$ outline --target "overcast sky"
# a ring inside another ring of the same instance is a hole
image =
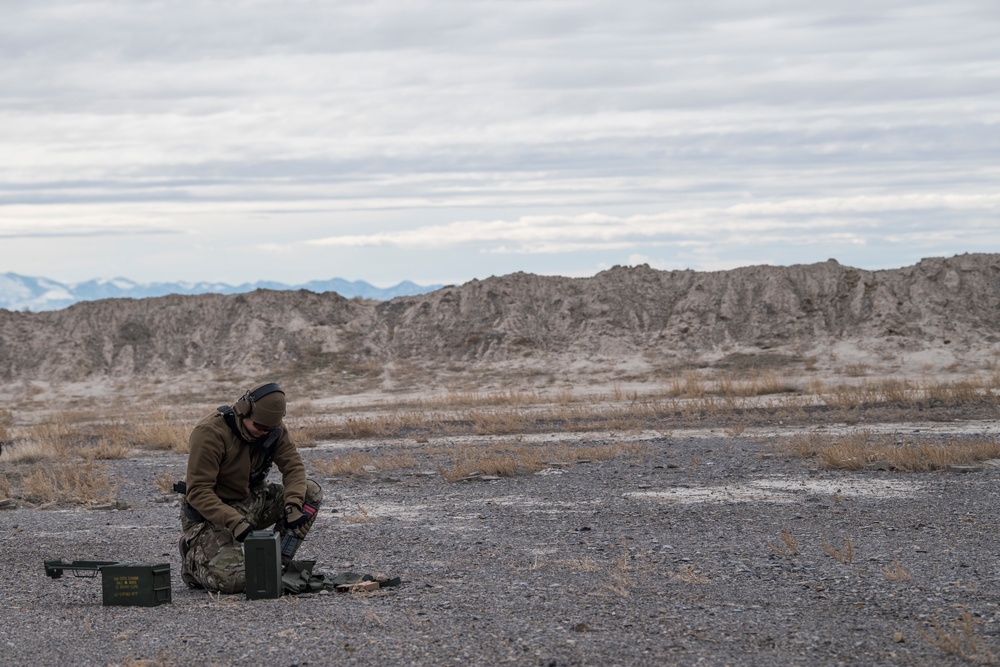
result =
[[[585,277],[615,265],[651,264],[654,268],[716,270],[746,265],[811,263],[831,258],[862,269],[897,268],[927,257],[1000,250],[1000,4],[993,0],[844,0],[840,2],[727,0],[398,0],[390,1],[218,0],[3,0],[0,49],[0,270],[70,282],[121,276],[140,282],[361,279],[384,287],[407,278],[420,283],[458,283],[517,271]]]

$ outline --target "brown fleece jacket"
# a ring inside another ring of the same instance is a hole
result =
[[[249,475],[264,459],[256,442],[248,442],[233,433],[221,413],[217,412],[203,419],[192,431],[189,441],[190,450],[186,476],[186,501],[209,521],[233,530],[244,518],[241,514],[225,502],[241,501],[249,497]],[[294,504],[301,507],[304,500],[306,485],[306,472],[300,454],[285,428],[274,447],[273,461],[282,475],[285,504]]]

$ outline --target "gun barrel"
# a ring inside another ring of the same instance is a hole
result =
[[[65,571],[71,572],[74,576],[81,577],[94,577],[103,567],[118,564],[114,561],[92,561],[86,560],[66,561],[61,560],[49,560],[44,562],[46,575],[53,579],[60,578]],[[93,574],[86,575],[82,572],[92,572]]]

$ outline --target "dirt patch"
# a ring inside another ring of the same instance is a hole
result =
[[[913,481],[875,480],[858,476],[854,479],[842,478],[835,480],[805,480],[793,478],[776,478],[755,480],[749,483],[691,488],[678,488],[665,491],[638,491],[626,493],[626,497],[676,503],[725,503],[740,502],[789,503],[802,502],[803,494],[820,495],[829,497],[838,496],[886,498],[893,497],[911,497],[920,491],[919,483]]]

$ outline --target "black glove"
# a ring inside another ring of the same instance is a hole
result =
[[[244,519],[239,522],[233,530],[233,534],[237,542],[241,543],[249,536],[251,532],[255,530],[255,526]]]
[[[311,520],[316,514],[317,508],[307,504],[302,508],[292,504],[285,505],[285,523],[287,528],[294,529],[302,526]]]

